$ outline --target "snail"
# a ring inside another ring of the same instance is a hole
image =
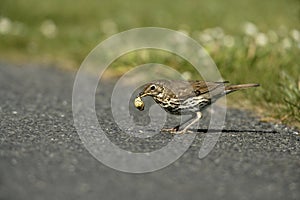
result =
[[[134,103],[135,107],[141,111],[144,110],[144,103],[141,98],[140,96],[139,96],[135,98]]]

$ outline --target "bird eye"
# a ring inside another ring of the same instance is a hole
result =
[[[155,84],[154,86],[153,84],[150,88],[150,90],[155,90],[156,88]]]

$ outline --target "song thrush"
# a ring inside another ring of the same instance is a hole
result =
[[[165,131],[173,133],[184,133],[195,123],[200,120],[202,116],[201,112],[221,97],[228,94],[238,90],[243,89],[260,86],[257,84],[251,84],[229,85],[225,85],[229,81],[217,82],[193,81],[169,80],[158,80],[150,83],[146,84],[143,90],[135,100],[134,105],[140,110],[144,110],[144,104],[141,98],[147,96],[151,96],[155,101],[158,104],[166,111],[171,114],[178,115],[193,115],[189,119],[182,123],[182,124],[170,129],[163,129],[160,131]],[[182,129],[179,128],[185,124],[188,124]]]

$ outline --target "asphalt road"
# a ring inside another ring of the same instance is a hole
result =
[[[72,108],[72,90],[75,72],[63,71],[52,67],[28,65],[24,66],[16,66],[5,63],[0,63],[0,199],[6,200],[13,199],[31,200],[40,199],[151,199],[294,199],[300,199],[300,134],[295,130],[279,125],[261,122],[252,114],[244,111],[231,109],[227,111],[226,126],[214,149],[203,159],[199,159],[198,155],[205,133],[198,132],[190,148],[177,161],[165,168],[151,173],[139,174],[132,174],[120,172],[105,166],[92,156],[83,145],[73,125]],[[105,101],[98,97],[96,104],[99,116],[110,116],[109,105],[104,105]],[[134,150],[147,150],[147,146],[139,144],[139,140],[128,146],[128,139],[123,141],[121,136],[117,141],[118,145],[128,148],[139,147]],[[104,126],[109,126],[109,132],[117,137],[119,130],[115,124],[106,124],[105,120],[98,120]],[[163,134],[150,143],[151,148],[169,137]],[[110,92],[104,92],[103,96],[107,96]]]

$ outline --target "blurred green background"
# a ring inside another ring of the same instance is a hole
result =
[[[189,35],[205,47],[218,66],[224,78],[234,83],[257,82],[263,86],[259,89],[246,91],[230,97],[231,105],[251,108],[261,113],[267,119],[275,119],[282,122],[298,126],[300,122],[300,57],[300,0],[294,0],[192,0],[186,1],[172,0],[157,0],[147,1],[135,0],[127,1],[117,0],[103,1],[81,0],[53,0],[49,1],[29,0],[1,0],[0,9],[0,59],[12,62],[39,62],[54,63],[64,67],[78,68],[85,57],[97,44],[115,33],[133,28],[146,26],[163,27],[181,31]],[[145,58],[145,52],[137,52],[124,56],[113,63],[113,75],[119,76],[129,68],[139,64],[156,61],[165,64],[171,65],[193,79],[193,74],[189,72],[189,63],[172,55],[151,50]]]

